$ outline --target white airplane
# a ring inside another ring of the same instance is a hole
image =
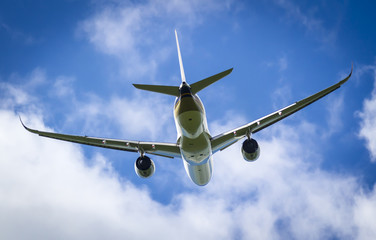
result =
[[[171,158],[182,158],[186,172],[192,181],[196,184],[201,186],[205,185],[210,181],[212,174],[212,157],[214,153],[225,149],[241,139],[246,138],[242,145],[241,151],[245,160],[251,162],[257,160],[260,154],[260,148],[256,140],[250,137],[251,135],[283,119],[332,92],[337,89],[349,79],[352,73],[352,67],[350,74],[343,80],[313,95],[263,117],[239,127],[213,137],[209,133],[205,111],[204,107],[197,93],[206,87],[231,73],[233,69],[232,68],[197,82],[190,85],[186,82],[177,34],[175,29],[175,34],[182,82],[179,87],[173,86],[133,84],[136,88],[149,91],[171,95],[176,97],[174,108],[174,116],[177,132],[177,143],[148,142],[79,136],[40,131],[28,128],[22,122],[20,117],[22,125],[29,131],[38,135],[65,141],[125,151],[136,152],[140,155],[135,162],[135,170],[138,176],[143,178],[147,178],[154,174],[155,168],[154,162],[144,154],[149,154]]]

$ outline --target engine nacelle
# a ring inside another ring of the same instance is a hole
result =
[[[155,166],[153,161],[148,157],[144,155],[145,156],[141,156],[138,158],[137,159],[135,163],[135,171],[139,177],[143,178],[147,178],[151,176],[152,176],[155,171]]]
[[[247,139],[243,142],[241,151],[242,151],[243,158],[247,161],[253,161],[257,160],[260,154],[260,149],[258,144],[257,141],[251,138],[252,139]]]

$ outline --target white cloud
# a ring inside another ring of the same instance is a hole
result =
[[[341,94],[338,96],[330,96],[326,105],[326,108],[329,114],[327,118],[328,126],[329,130],[324,133],[323,135],[324,137],[328,137],[335,133],[339,132],[342,129],[343,125],[343,121],[342,116],[344,109],[344,96],[345,95]]]
[[[56,80],[53,86],[52,90],[53,96],[58,97],[75,97],[74,91],[72,85],[75,80],[73,77],[59,76]]]
[[[376,223],[375,215],[376,213],[376,192],[374,187],[373,191],[367,194],[360,194],[362,195],[356,197],[355,205],[356,207],[356,211],[354,211],[355,219],[355,220],[361,227],[358,228],[359,234],[359,239],[371,239],[375,237],[376,233],[376,231],[374,227]]]
[[[174,98],[167,96],[144,92],[135,90],[135,94],[120,97],[116,95],[112,95],[107,98],[103,98],[93,93],[81,92],[78,94],[74,88],[75,78],[61,75],[54,79],[47,75],[44,70],[37,68],[24,76],[12,75],[10,80],[17,78],[17,82],[23,82],[23,84],[11,84],[10,81],[0,82],[1,96],[0,107],[7,109],[13,109],[17,112],[23,112],[29,114],[33,114],[37,113],[41,116],[44,110],[46,119],[52,119],[59,122],[59,129],[65,129],[78,135],[87,135],[96,136],[100,133],[102,137],[108,137],[115,134],[119,138],[132,139],[138,137],[146,141],[157,140],[161,140],[173,142],[176,141],[176,133],[173,118],[173,112],[172,110]],[[43,102],[32,94],[38,92],[42,87],[49,90],[44,92]],[[54,119],[53,114],[58,112],[59,119]],[[47,105],[54,110],[46,110]],[[58,108],[51,105],[58,105]]]
[[[0,163],[0,211],[2,216],[0,223],[3,229],[0,233],[1,239],[38,239],[42,238],[57,239],[80,239],[84,238],[99,239],[107,238],[116,239],[130,238],[135,239],[149,239],[151,235],[156,239],[174,238],[179,235],[181,239],[203,238],[210,239],[227,239],[231,237],[232,218],[225,201],[206,199],[199,195],[187,193],[177,196],[171,205],[164,206],[153,200],[147,190],[136,187],[125,179],[121,179],[113,170],[106,159],[100,155],[94,156],[92,166],[88,166],[79,146],[43,138],[31,134],[24,130],[13,112],[9,110],[0,110],[0,131],[6,136],[0,140],[2,156]],[[37,126],[41,129],[46,129],[39,117],[34,116],[25,119],[29,124]],[[217,226],[226,226],[221,229]]]
[[[215,155],[214,177],[209,185],[201,188],[191,185],[182,189],[164,205],[155,200],[154,196],[160,194],[154,190],[136,185],[128,180],[126,176],[120,176],[103,155],[96,153],[92,159],[87,159],[80,146],[39,137],[25,131],[19,122],[15,110],[24,114],[26,123],[39,129],[51,130],[43,121],[46,114],[33,105],[39,99],[20,86],[0,83],[1,94],[0,101],[0,215],[0,239],[151,239],[172,239],[273,239],[376,239],[376,192],[374,188],[367,192],[358,178],[322,170],[318,164],[322,159],[317,143],[312,143],[315,125],[305,122],[292,126],[280,123],[269,130],[256,135],[261,147],[261,158],[253,164],[242,160],[238,144]],[[146,60],[145,66],[141,66],[145,55],[140,52],[141,45],[137,41],[142,28],[133,30],[143,20],[163,35],[153,17],[155,13],[161,14],[160,7],[167,13],[171,11],[196,22],[197,14],[190,15],[192,8],[206,9],[200,1],[194,2],[172,1],[167,5],[148,2],[144,5],[126,5],[136,8],[129,12],[127,7],[107,8],[97,15],[100,21],[87,35],[94,37],[91,41],[102,51],[116,56],[129,65],[127,71],[140,69],[146,72],[155,70],[155,56],[164,56],[159,52]],[[71,124],[77,124],[82,118],[89,119],[88,127],[127,124],[122,133],[138,135],[142,130],[155,137],[163,134],[168,123],[164,117],[168,108],[161,99],[151,99],[135,95],[130,98],[110,97],[107,101],[91,94],[85,104],[73,105],[81,116],[73,116]],[[216,129],[226,129],[244,123],[243,117],[232,113],[210,125]],[[125,26],[132,29],[131,39],[125,39],[136,48],[135,54],[119,41],[129,33],[117,32],[116,21],[120,22],[119,27]],[[65,91],[57,92],[62,96],[76,95],[68,80],[62,78],[56,80],[56,87],[63,86]],[[172,176],[175,178],[162,182],[172,186],[186,180],[187,176]],[[103,24],[108,22],[109,30]],[[158,121],[158,127],[151,126]],[[39,74],[34,79],[42,79]],[[163,117],[155,113],[163,112]],[[114,39],[110,39],[112,30]],[[158,178],[151,178],[158,183]],[[147,41],[152,41],[142,36]]]
[[[318,4],[314,4],[314,6],[310,8],[306,6],[304,10],[299,5],[292,1],[288,0],[275,0],[274,2],[280,7],[286,11],[286,16],[288,20],[292,20],[302,25],[305,29],[309,36],[325,44],[329,44],[329,46],[333,46],[337,38],[339,26],[342,19],[341,15],[334,11],[331,11],[331,14],[336,14],[338,16],[333,27],[329,28],[327,22],[324,22],[324,20],[317,16],[320,9]]]
[[[147,138],[147,140],[151,140],[157,137],[163,137],[166,132],[171,133],[175,142],[176,133],[173,124],[172,99],[167,97],[153,95],[139,94],[134,94],[133,96],[125,97],[112,96],[109,100],[102,99],[95,95],[85,99],[85,102],[77,102],[69,115],[69,122],[81,121],[85,123],[85,132],[91,134],[98,133],[98,130],[107,133],[112,133],[111,129],[119,129],[122,136]],[[171,100],[170,104],[165,100]]]
[[[4,83],[0,83],[0,88],[2,92],[2,96],[4,100],[0,104],[4,107],[13,107],[14,105],[18,105],[27,103],[29,100],[29,96],[25,92],[18,88],[17,88],[10,84],[6,83],[2,82]]]
[[[268,68],[274,68],[278,69],[279,72],[283,72],[283,71],[287,70],[288,66],[288,60],[286,55],[282,55],[282,56],[277,58],[274,60],[266,61],[262,64]]]
[[[71,83],[71,78],[59,77],[56,81],[51,93],[55,96],[64,97],[66,100],[62,103],[66,108],[64,113],[64,128],[77,130],[77,134],[95,136],[99,137],[98,134],[102,137],[110,137],[113,135],[118,138],[125,138],[131,140],[137,137],[145,141],[157,140],[157,138],[172,141],[176,141],[176,133],[173,121],[173,114],[172,110],[173,102],[173,98],[159,95],[136,93],[132,95],[120,97],[116,95],[109,96],[108,100],[93,93],[76,93]],[[80,128],[76,129],[79,124]]]
[[[158,64],[168,58],[172,50],[176,46],[171,44],[174,37],[173,32],[174,28],[187,27],[193,27],[200,24],[202,18],[213,12],[219,11],[227,8],[231,5],[231,1],[201,1],[197,0],[191,1],[185,1],[175,0],[163,1],[159,0],[157,1],[145,1],[141,3],[120,2],[112,5],[101,5],[98,12],[94,16],[87,19],[81,23],[79,29],[86,35],[90,42],[96,46],[99,50],[107,54],[115,56],[122,62],[122,68],[125,74],[133,78],[147,75],[152,78],[156,71]]]
[[[25,77],[22,77],[15,73],[11,75],[8,79],[8,81],[0,82],[0,97],[2,101],[0,101],[0,107],[5,108],[20,110],[29,103],[37,101],[37,98],[33,97],[30,93],[34,91],[38,87],[45,83],[46,83],[46,75],[44,70],[40,68],[35,68],[32,72]],[[37,109],[33,109],[33,111],[38,111]]]
[[[33,88],[38,86],[46,82],[47,78],[46,77],[46,73],[44,69],[40,68],[35,68],[28,77],[29,80],[26,87]]]
[[[360,194],[361,188],[355,177],[345,176],[321,170],[315,161],[319,161],[320,157],[314,151],[313,144],[305,140],[306,134],[310,135],[310,129],[305,130],[307,126],[288,126],[280,123],[269,136],[253,136],[258,139],[261,147],[261,158],[253,163],[247,163],[243,161],[240,151],[240,144],[216,155],[214,177],[211,184],[207,187],[210,194],[217,195],[219,199],[227,199],[236,211],[232,212],[233,219],[238,219],[241,231],[246,239],[283,239],[287,238],[306,239],[326,239],[336,237],[343,239],[363,239],[357,233],[365,231],[375,238],[376,231],[370,231],[369,225],[364,223],[358,215],[364,217],[368,216],[367,211],[374,212],[376,205],[369,197]],[[359,197],[367,203],[361,206],[357,205]],[[375,218],[371,216],[369,221],[373,222]],[[361,210],[362,206],[368,210]]]
[[[322,22],[318,19],[312,17],[302,12],[301,8],[299,6],[288,0],[277,0],[276,3],[287,11],[287,15],[290,17],[294,18],[307,28],[310,32],[311,31],[322,28]]]
[[[29,34],[26,33],[14,28],[3,22],[0,22],[0,30],[5,30],[5,31],[12,39],[20,42],[26,45],[31,45],[41,41],[34,38],[34,37]]]
[[[362,74],[367,71],[371,70],[373,74],[374,82],[374,88],[371,94],[370,98],[364,100],[363,105],[363,110],[360,112],[358,114],[361,119],[359,135],[361,138],[365,139],[367,148],[370,154],[372,162],[376,162],[376,66],[364,66],[358,71]]]
[[[356,177],[323,171],[318,163],[322,157],[316,151],[318,143],[311,143],[313,125],[305,122],[292,126],[280,123],[270,129],[254,136],[260,143],[262,155],[258,161],[251,163],[243,161],[238,144],[215,155],[213,180],[205,187],[186,186],[164,206],[151,196],[159,194],[152,189],[137,186],[127,180],[127,176],[118,176],[117,172],[102,154],[95,154],[93,159],[86,159],[79,145],[72,144],[44,138],[29,133],[22,128],[14,111],[15,103],[0,107],[0,131],[3,135],[0,139],[0,202],[1,224],[0,239],[82,239],[86,238],[97,239],[109,238],[114,239],[149,239],[151,235],[156,239],[169,239],[178,236],[182,239],[229,239],[233,238],[248,239],[284,239],[288,238],[305,239],[371,239],[376,237],[376,231],[373,226],[376,221],[376,213],[375,188],[367,193],[362,187],[362,183]],[[34,113],[25,107],[25,122],[40,129],[49,130],[42,121],[43,113]],[[212,125],[221,128],[223,124],[227,127],[237,126],[243,118],[234,114],[230,114]],[[181,181],[185,181],[186,176],[176,176],[166,184],[177,184]],[[145,119],[142,115],[136,118],[141,125]],[[156,177],[151,181],[159,181]],[[235,117],[236,122],[230,121]],[[9,101],[16,101],[10,97]]]
[[[208,127],[210,132],[210,133],[213,137],[224,132],[226,132],[237,127],[244,125],[247,121],[244,117],[240,116],[233,111],[230,110],[222,114],[223,117],[214,121],[210,122]]]
[[[280,87],[275,90],[274,91],[271,96],[271,97],[273,101],[273,105],[274,109],[279,109],[283,107],[285,107],[292,103],[292,95],[291,88],[287,85],[282,86],[284,87]]]
[[[279,58],[278,63],[280,72],[281,71],[285,71],[287,69],[288,65],[287,57],[286,56],[282,56],[284,57]]]

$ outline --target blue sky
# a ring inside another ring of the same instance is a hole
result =
[[[179,235],[188,239],[371,239],[376,237],[376,165],[376,55],[375,4],[371,1],[291,1],[287,0],[243,1],[159,1],[78,1],[0,1],[0,133],[0,187],[1,239],[80,239],[84,238],[103,239],[145,239],[152,235],[159,240]],[[336,83],[347,75],[354,63],[353,77],[339,90],[296,114],[254,135],[261,148],[261,156],[254,164],[242,160],[240,143],[214,155],[214,173],[211,182],[205,188],[194,185],[185,174],[181,160],[155,157],[156,173],[149,179],[139,179],[133,171],[137,154],[89,147],[45,139],[26,132],[19,123],[19,114],[30,127],[65,133],[136,140],[174,142],[176,135],[172,112],[174,98],[136,90],[130,83],[180,85],[180,75],[174,35],[175,28],[178,32],[187,81],[192,83],[232,67],[234,71],[230,75],[199,93],[205,106],[211,133],[215,135],[259,118]]]

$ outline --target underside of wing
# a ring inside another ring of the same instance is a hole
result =
[[[169,143],[148,142],[134,141],[123,140],[103,138],[99,138],[83,136],[79,136],[47,132],[40,131],[29,128],[24,125],[21,119],[20,119],[23,126],[27,130],[40,136],[61,140],[71,142],[94,146],[99,147],[119,150],[133,152],[140,152],[145,153],[171,158],[181,158],[180,149],[177,144]]]
[[[214,137],[211,141],[213,153],[222,150],[241,139],[249,134],[255,133],[285,118],[309,105],[314,102],[320,99],[339,88],[351,77],[352,73],[352,68],[350,74],[344,79],[337,83],[311,96],[294,103],[286,107],[281,109],[261,118],[237,128]]]

